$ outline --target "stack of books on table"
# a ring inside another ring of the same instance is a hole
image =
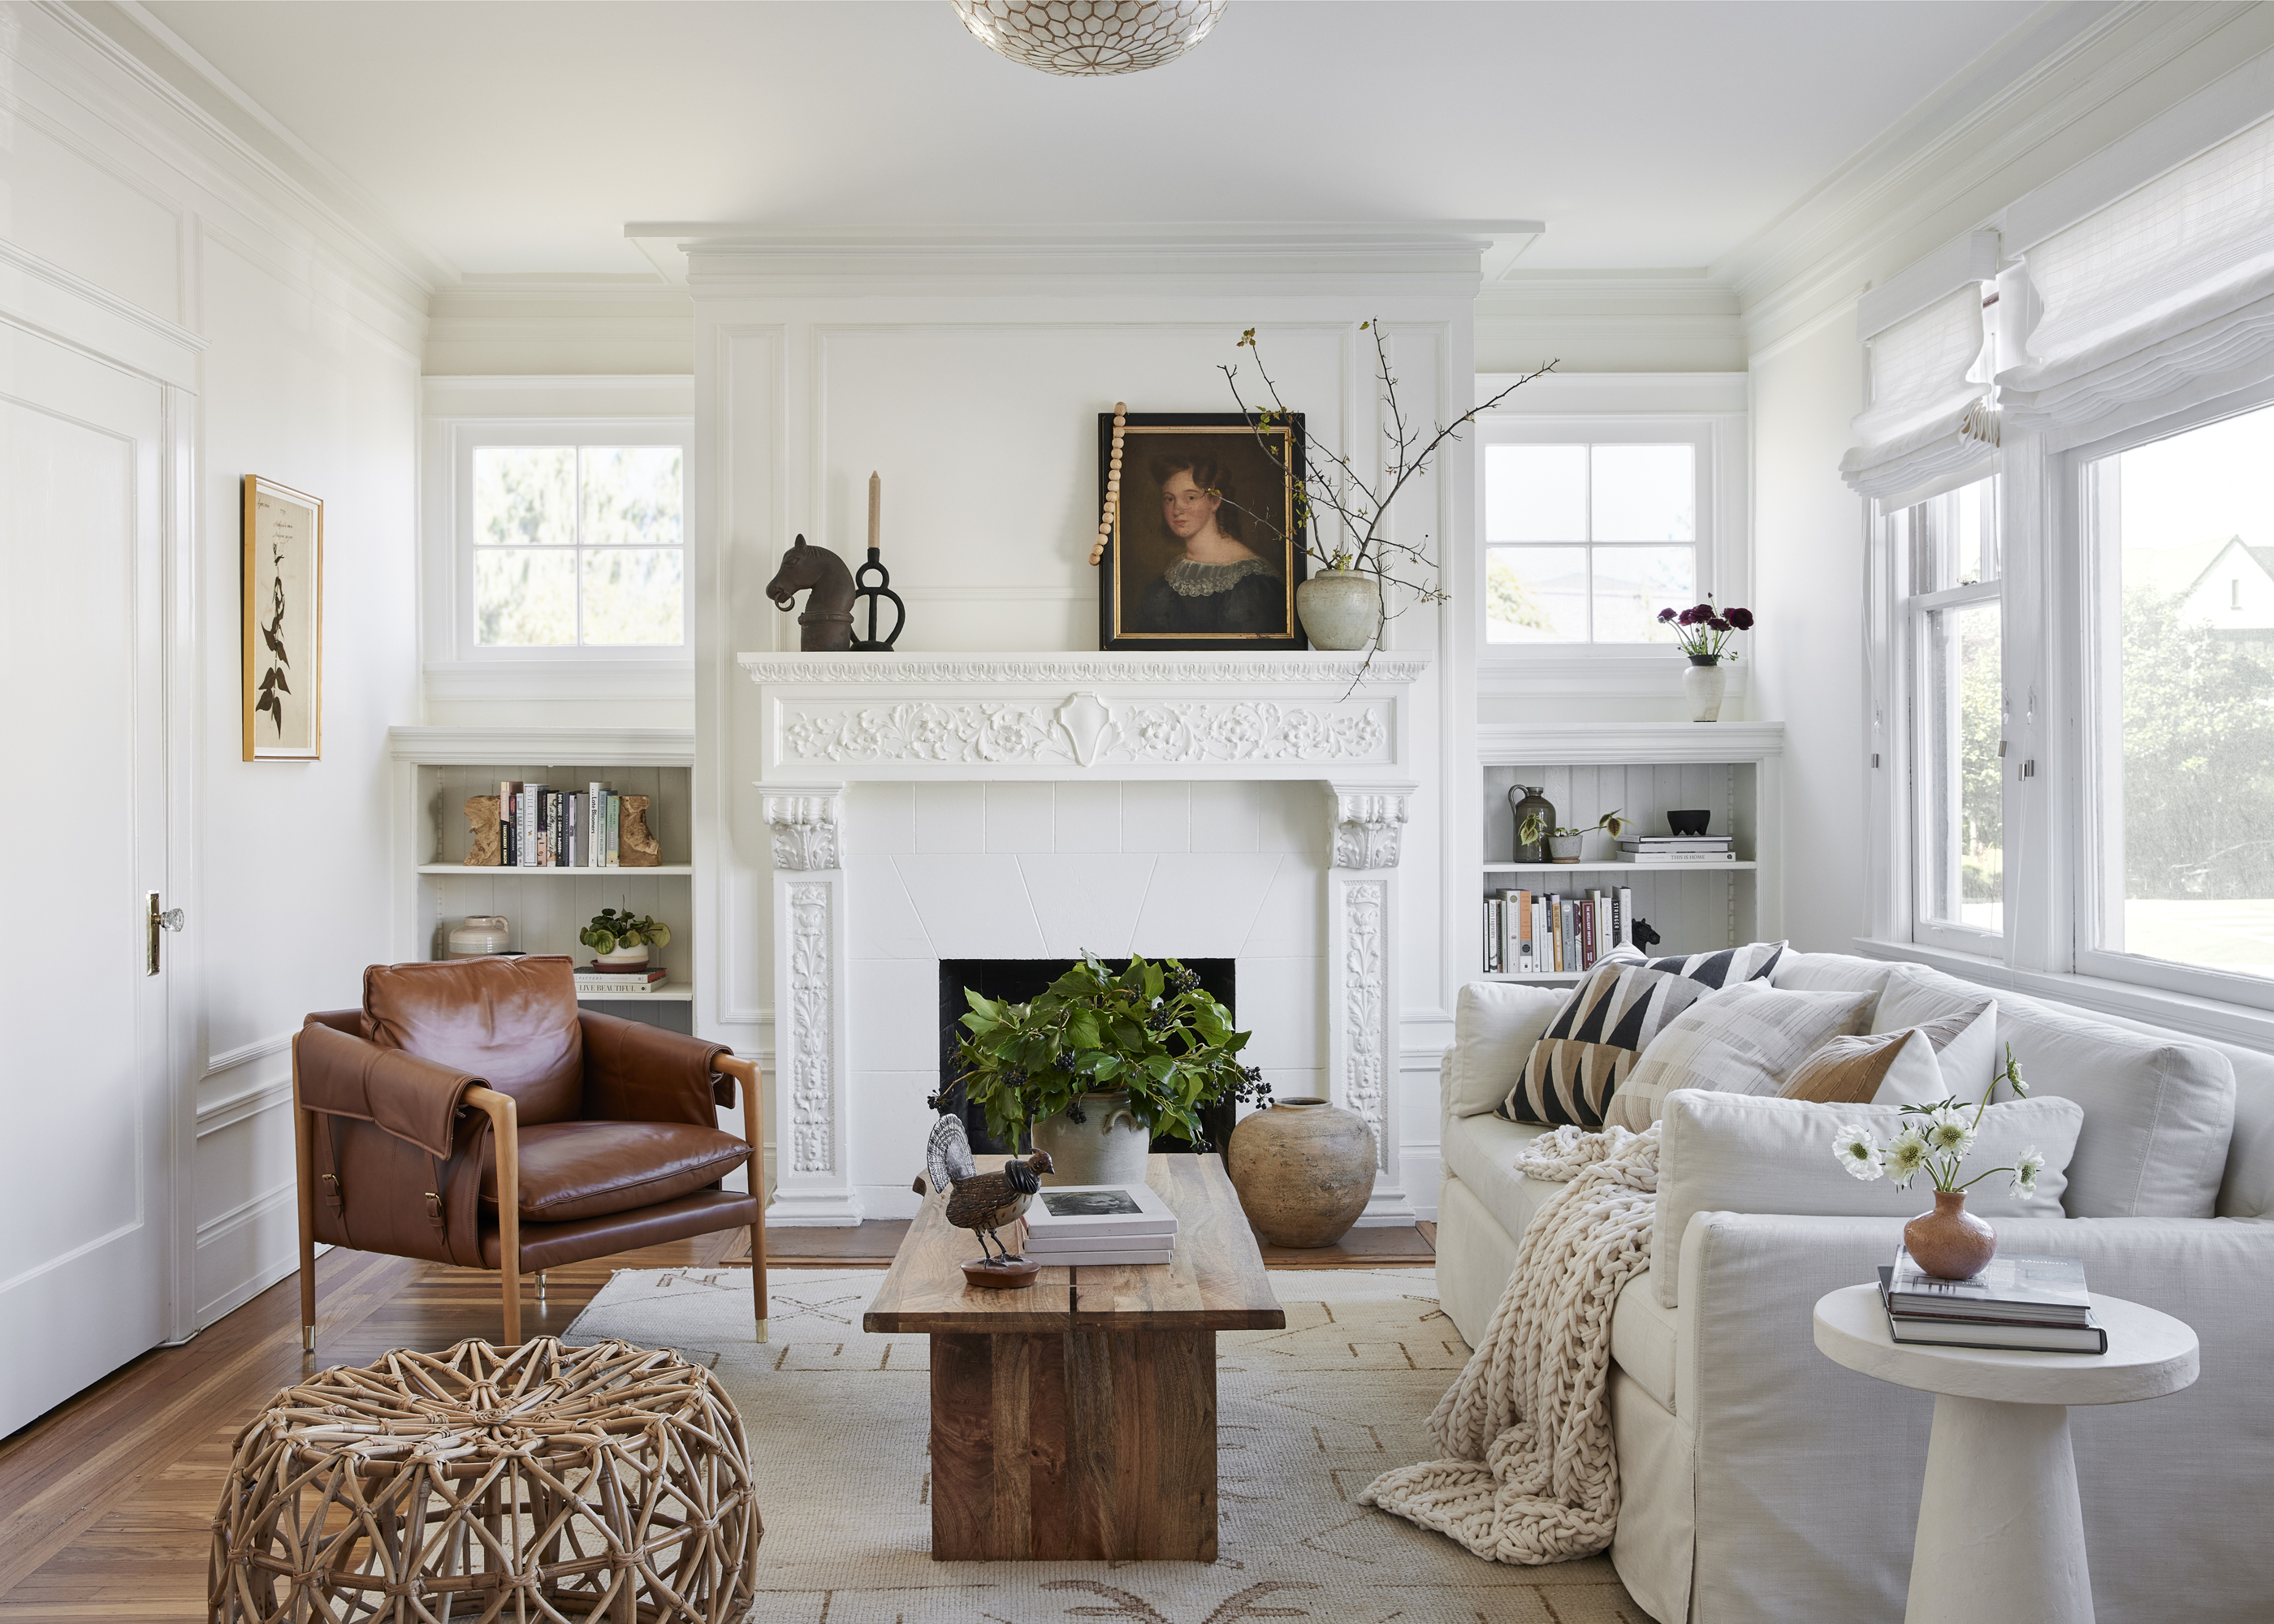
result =
[[[1661,836],[1626,837],[1619,841],[1619,861],[1645,864],[1734,861],[1733,836],[1666,837]]]
[[[1878,1270],[1882,1300],[1894,1342],[2046,1352],[2106,1353],[2107,1336],[2092,1312],[2081,1259],[1999,1254],[1974,1279],[1952,1282],[1927,1275],[1900,1246],[1893,1267]]]
[[[1024,1217],[1028,1233],[1020,1251],[1028,1259],[1047,1267],[1169,1264],[1178,1229],[1177,1214],[1148,1185],[1046,1186],[1034,1197]]]
[[[658,966],[632,970],[605,969],[595,960],[584,966],[576,968],[573,973],[576,993],[584,996],[604,995],[613,996],[643,995],[660,989],[667,979],[666,971]]]

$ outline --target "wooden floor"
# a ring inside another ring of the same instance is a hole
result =
[[[179,1348],[154,1350],[0,1443],[0,1624],[99,1620],[203,1620],[209,1527],[237,1432],[276,1391],[318,1368],[368,1362],[392,1347],[445,1348],[469,1336],[496,1337],[501,1326],[494,1274],[336,1250],[320,1259],[318,1354],[305,1362],[298,1350],[297,1276],[289,1277]],[[551,1271],[546,1305],[524,1294],[524,1335],[559,1335],[618,1268],[721,1265],[747,1252],[748,1235],[730,1231]],[[878,1222],[842,1229],[775,1229],[769,1233],[770,1264],[783,1267],[885,1266],[907,1224]],[[1434,1262],[1434,1225],[1411,1229],[1354,1230],[1337,1247],[1301,1252],[1264,1246],[1275,1267],[1425,1267]]]

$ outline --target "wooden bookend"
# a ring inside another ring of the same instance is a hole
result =
[[[645,823],[649,796],[636,794],[621,795],[618,851],[618,866],[625,868],[651,867],[660,865],[659,842]]]
[[[482,867],[501,866],[501,848],[500,817],[500,798],[495,795],[470,797],[464,804],[464,813],[470,826],[470,848],[464,861],[465,866]]]

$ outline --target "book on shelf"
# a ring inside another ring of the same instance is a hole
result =
[[[573,972],[578,978],[606,981],[614,983],[651,985],[665,981],[668,972],[658,965],[637,968],[620,968],[604,966],[596,960],[574,968]]]
[[[1898,1344],[1960,1347],[2002,1350],[2105,1354],[2107,1350],[2106,1332],[2088,1308],[2081,1323],[2066,1323],[2022,1320],[1993,1320],[1901,1312],[1892,1304],[1890,1284],[1894,1268],[1882,1265],[1877,1269],[1882,1305],[1888,1320],[1890,1338]]]
[[[1076,1252],[1041,1246],[1030,1241],[1024,1245],[1020,1254],[1029,1261],[1043,1267],[1098,1267],[1128,1265],[1143,1266],[1166,1266],[1173,1260],[1173,1248],[1143,1249],[1133,1247],[1115,1250]]]
[[[1128,1250],[1161,1251],[1171,1245],[1179,1228],[1177,1214],[1148,1184],[1044,1186],[1031,1201],[1025,1216],[1028,1237],[1028,1256],[1037,1248],[1048,1252],[1058,1239],[1075,1237],[1109,1237],[1120,1240]]]
[[[1633,898],[1631,887],[1596,889],[1571,897],[1511,889],[1482,898],[1480,953],[1485,974],[1578,974],[1593,967],[1617,947],[1632,945]]]
[[[1892,1312],[1948,1319],[2082,1326],[2090,1319],[2091,1306],[2082,1259],[1999,1253],[1974,1278],[1963,1281],[1944,1281],[1923,1272],[1899,1244],[1887,1292]]]
[[[1734,836],[1726,834],[1690,836],[1626,836],[1619,838],[1618,845],[1622,850],[1679,849],[1711,850],[1729,848],[1734,843]]]

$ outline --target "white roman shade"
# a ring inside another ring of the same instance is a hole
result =
[[[2152,402],[2160,413],[2234,387],[2225,374],[2274,354],[2274,120],[2236,135],[2108,207],[2029,247],[2023,254],[2035,321],[2009,321],[2007,334],[2020,344],[1998,378],[2001,402],[2022,425],[2072,427],[2097,423],[2131,403]]]
[[[1841,475],[1854,489],[1890,507],[1905,506],[1994,473],[1999,428],[1983,377],[1984,325],[1982,285],[1970,282],[1870,339],[1872,387],[1871,405],[1852,423],[1859,441],[1842,460]]]

